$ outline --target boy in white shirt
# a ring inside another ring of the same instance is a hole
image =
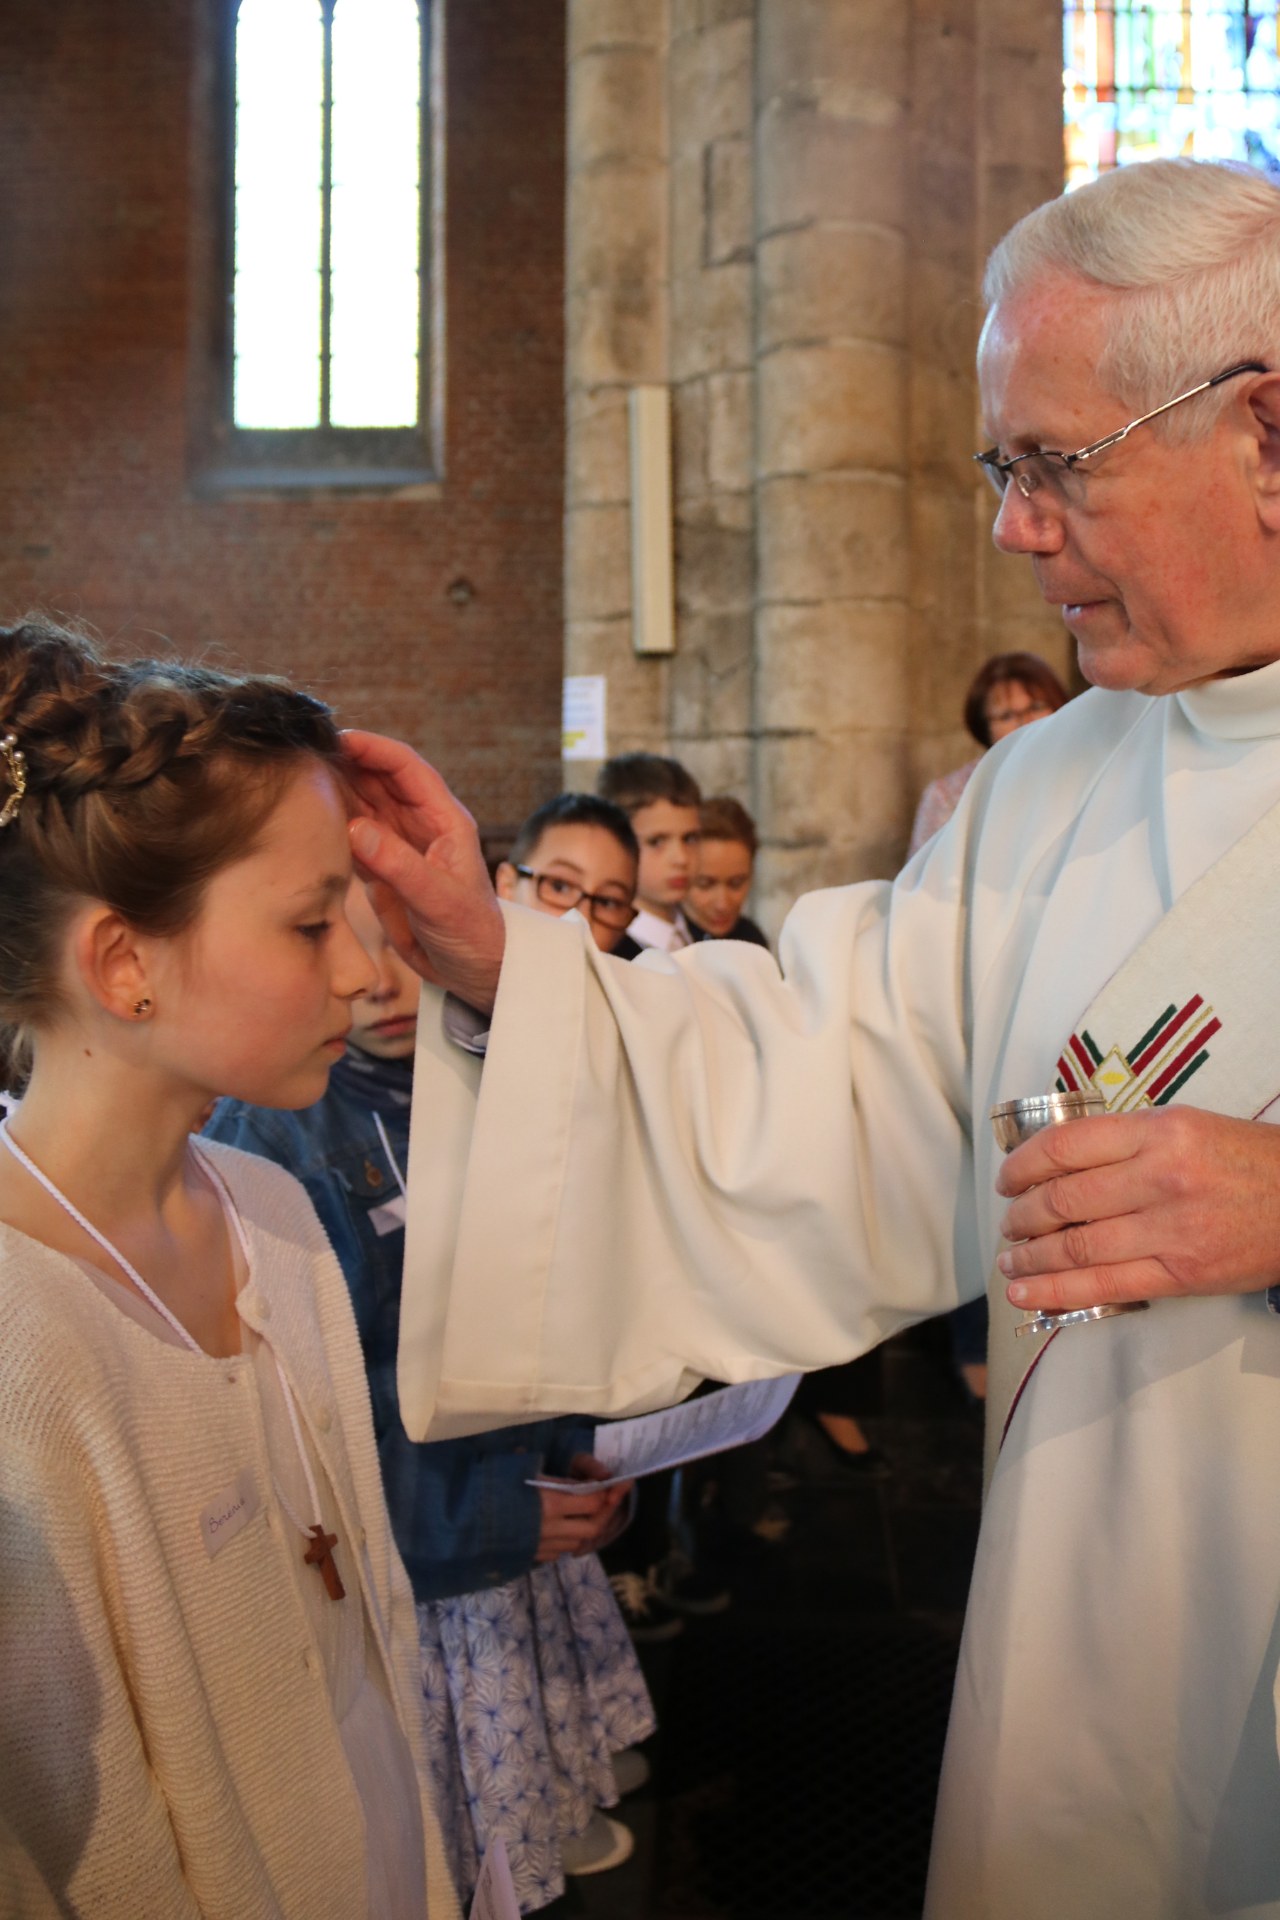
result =
[[[642,751],[611,758],[602,768],[597,783],[598,793],[626,813],[640,846],[636,901],[639,910],[629,934],[638,946],[674,951],[691,943],[692,936],[682,910],[692,883],[700,834],[700,791],[694,779],[677,761]]]

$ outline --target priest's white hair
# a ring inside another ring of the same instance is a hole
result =
[[[1138,410],[1154,407],[1236,363],[1253,359],[1280,369],[1280,185],[1254,168],[1174,158],[1125,166],[1037,208],[1015,225],[990,255],[982,288],[989,307],[1008,302],[1036,282],[1064,276],[1116,291],[1107,343],[1097,369],[1102,386]],[[1204,433],[1231,398],[1230,384],[1153,424],[1171,439],[1192,439]]]

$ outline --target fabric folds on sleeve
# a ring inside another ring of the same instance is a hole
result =
[[[970,1194],[959,835],[946,857],[917,860],[898,884],[872,883],[805,896],[782,931],[780,968],[764,950],[721,941],[624,965],[599,954],[581,926],[507,907],[509,942],[486,1062],[469,1057],[448,1039],[440,994],[425,988],[416,1067],[409,1229],[399,1360],[401,1407],[410,1434],[436,1438],[549,1412],[630,1413],[679,1400],[704,1376],[732,1381],[833,1364],[863,1351],[895,1327],[955,1305],[956,1194]]]

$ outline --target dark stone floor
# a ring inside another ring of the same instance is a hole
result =
[[[943,1328],[931,1325],[898,1338],[884,1350],[882,1410],[862,1423],[888,1462],[883,1479],[835,1485],[806,1476],[770,1493],[765,1532],[783,1537],[736,1536],[725,1551],[733,1605],[720,1615],[689,1622],[679,1639],[641,1651],[661,1725],[647,1748],[654,1778],[618,1810],[638,1838],[634,1857],[618,1870],[573,1882],[546,1920],[609,1916],[609,1920],[919,1920],[934,1799],[978,1520],[981,1470],[981,1424],[954,1380]]]

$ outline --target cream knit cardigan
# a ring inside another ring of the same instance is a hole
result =
[[[89,1919],[352,1920],[367,1914],[363,1816],[286,1554],[301,1550],[295,1528],[276,1519],[253,1367],[246,1358],[219,1360],[168,1347],[120,1312],[71,1261],[7,1227],[0,1227],[0,1843],[0,1897],[9,1915],[32,1910],[17,1889],[43,1880],[62,1911]],[[355,1566],[421,1780],[426,1780],[414,1605],[384,1506],[359,1343],[342,1274],[301,1186],[274,1165],[227,1147],[204,1142],[226,1179],[250,1239],[251,1275],[238,1309],[281,1358],[302,1419],[336,1492],[346,1575]],[[263,1503],[247,1527],[210,1559],[199,1527],[201,1513],[248,1466]],[[436,1824],[423,1793],[431,1920],[456,1914]]]

